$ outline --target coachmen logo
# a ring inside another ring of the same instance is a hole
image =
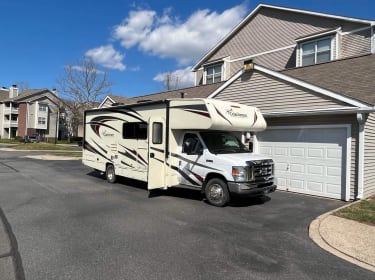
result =
[[[227,109],[226,112],[228,114],[232,117],[245,118],[249,117],[247,115],[247,114],[240,113],[236,112],[234,112],[232,108],[231,109]]]
[[[112,133],[107,133],[107,131],[105,130],[103,130],[102,133],[103,136],[108,137],[112,137],[115,135]]]

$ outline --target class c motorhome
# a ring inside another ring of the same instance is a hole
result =
[[[84,122],[83,164],[105,173],[108,182],[115,183],[117,175],[147,182],[148,190],[157,189],[163,189],[179,186],[198,189],[204,193],[208,202],[216,206],[225,206],[233,195],[260,196],[276,190],[273,159],[250,152],[242,140],[244,132],[259,131],[266,129],[266,123],[261,113],[257,108],[235,103],[211,99],[188,99],[182,98],[157,101],[150,101],[85,111]]]

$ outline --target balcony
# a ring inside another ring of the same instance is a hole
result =
[[[3,125],[4,127],[5,128],[18,127],[18,122],[17,120],[13,120],[9,121],[10,120],[5,120]]]
[[[19,109],[17,108],[15,108],[11,107],[13,108],[7,107],[5,107],[4,110],[4,115],[14,114],[18,114],[19,113]]]

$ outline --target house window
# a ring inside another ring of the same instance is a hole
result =
[[[44,117],[38,117],[38,125],[45,125],[46,123],[46,118]]]
[[[206,74],[206,84],[211,84],[216,83],[222,81],[222,64],[218,64],[211,66],[207,66],[205,70]]]
[[[47,110],[47,105],[45,104],[39,104],[39,111],[46,112]]]
[[[301,50],[302,66],[311,65],[330,61],[331,59],[331,38],[323,38],[325,39],[321,39],[310,42],[303,43],[301,46]]]

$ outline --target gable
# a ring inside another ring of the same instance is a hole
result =
[[[299,86],[268,75],[256,70],[251,72],[244,72],[241,76],[215,96],[215,99],[230,101],[236,100],[236,102],[257,107],[264,113],[277,112],[283,112],[317,110],[334,109],[354,107],[344,102],[335,99],[312,91]]]
[[[222,48],[220,48],[209,57],[207,61],[213,60],[230,55],[232,59],[243,57],[248,55],[261,53],[267,51],[269,51],[283,47],[295,45],[297,38],[338,28],[341,26],[343,32],[354,29],[366,26],[365,24],[356,23],[335,19],[304,14],[288,11],[269,8],[266,7],[259,10],[257,14],[235,34],[230,38]]]

